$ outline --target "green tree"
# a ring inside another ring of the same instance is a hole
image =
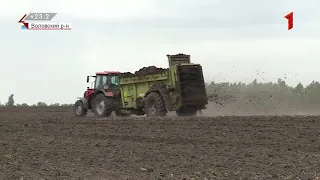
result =
[[[44,107],[48,105],[44,102],[39,102],[38,101],[37,106],[42,107]]]
[[[7,107],[13,107],[15,102],[14,99],[14,94],[11,94],[8,98],[8,100],[6,104]]]
[[[298,94],[303,94],[304,92],[304,86],[300,83],[298,84],[297,85],[294,89],[294,92]]]
[[[21,106],[23,107],[27,107],[30,106],[26,103],[22,103]]]

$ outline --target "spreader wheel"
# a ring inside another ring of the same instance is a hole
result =
[[[167,112],[167,110],[165,104],[165,103],[162,97],[159,93],[155,92],[152,92],[148,94],[145,101],[145,112],[147,115],[147,117],[162,117],[166,116]]]

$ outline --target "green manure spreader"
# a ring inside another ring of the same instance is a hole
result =
[[[200,110],[205,109],[208,102],[202,68],[201,64],[194,64],[190,62],[190,55],[180,54],[166,56],[168,57],[169,68],[158,68],[154,66],[144,67],[134,73],[127,72],[123,73],[116,71],[110,71],[98,72],[93,76],[87,76],[87,82],[89,82],[90,78],[94,78],[94,86],[86,90],[83,97],[79,97],[74,106],[74,112],[76,116],[86,116],[89,109],[97,116],[102,117],[109,117],[113,111],[118,116],[125,116],[133,114],[138,115],[147,115],[148,117],[165,116],[170,111],[175,111],[178,116],[194,116]]]

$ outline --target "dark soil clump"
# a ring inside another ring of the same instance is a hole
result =
[[[168,70],[166,69],[168,68],[159,68],[155,66],[150,66],[148,67],[144,67],[134,73],[134,74],[130,72],[121,73],[120,76],[120,78],[130,77],[137,76],[142,76],[151,74],[155,74],[162,73]]]

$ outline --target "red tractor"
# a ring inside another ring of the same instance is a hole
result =
[[[120,95],[119,84],[119,76],[120,72],[116,71],[105,71],[103,72],[97,72],[95,76],[92,76],[87,76],[87,83],[89,82],[90,78],[91,77],[95,79],[93,83],[94,83],[94,87],[92,88],[87,87],[87,89],[85,92],[83,97],[79,97],[74,106],[74,112],[76,116],[86,116],[88,110],[91,109],[94,114],[101,117],[105,115],[105,106],[108,104],[105,104],[103,100],[107,97],[116,97]],[[113,103],[117,103],[116,99]],[[115,106],[112,104],[113,108],[118,106]],[[117,113],[117,111],[115,108],[115,112]]]

